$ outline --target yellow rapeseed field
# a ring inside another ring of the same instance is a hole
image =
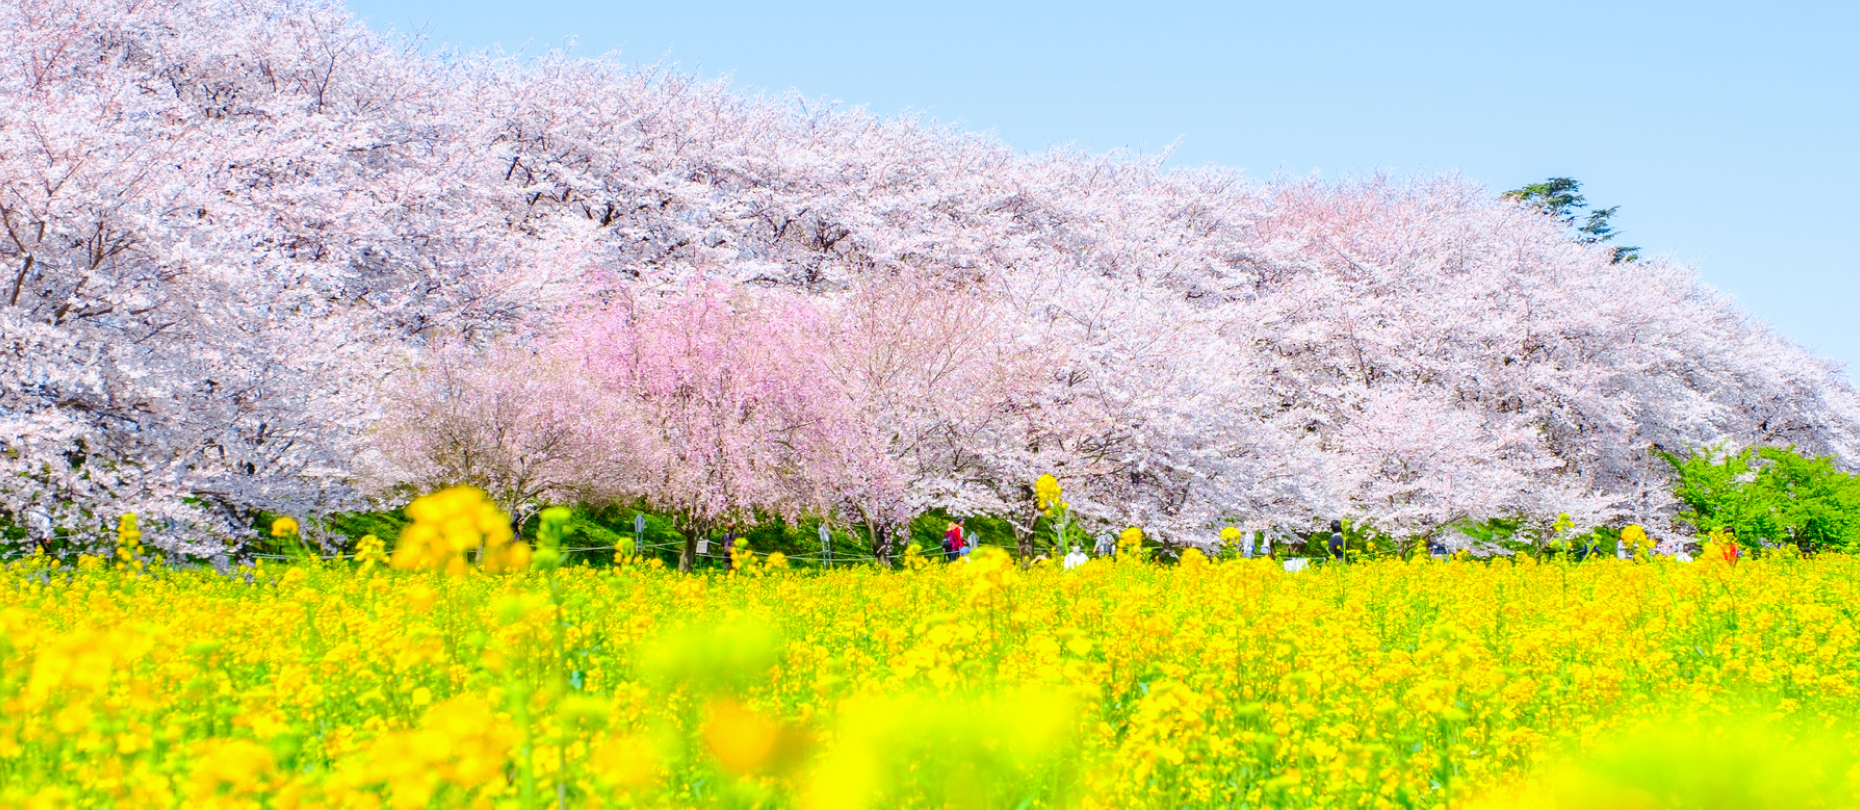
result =
[[[1859,566],[1852,557],[1632,562],[1378,562],[1287,573],[1270,561],[1092,562],[1073,570],[1021,569],[990,549],[949,566],[914,556],[903,570],[796,571],[764,556],[727,575],[681,576],[652,565],[553,568],[556,554],[470,533],[469,505],[439,509],[391,565],[378,543],[365,560],[262,565],[224,574],[96,559],[71,567],[31,558],[0,573],[0,804],[9,807],[800,807],[804,808],[1683,807],[1708,794],[1723,807],[1854,807],[1860,681]],[[489,572],[472,549],[504,545]]]

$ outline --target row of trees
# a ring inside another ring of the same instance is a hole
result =
[[[1033,442],[1034,421],[1014,407],[1035,408],[1028,364],[981,298],[894,282],[877,284],[831,308],[805,293],[748,289],[719,281],[699,280],[677,294],[622,298],[608,308],[585,313],[546,343],[448,348],[395,392],[380,444],[414,490],[461,482],[482,486],[522,514],[547,502],[634,503],[680,517],[688,569],[699,538],[722,526],[747,526],[771,516],[834,515],[863,527],[875,551],[886,558],[897,533],[917,514],[934,507],[1003,512],[1021,487],[1000,464],[1005,451]]]
[[[1343,514],[1418,541],[1468,518],[1569,513],[1584,526],[1620,519],[1654,525],[1677,510],[1655,452],[1715,441],[1796,446],[1849,463],[1860,457],[1860,402],[1837,368],[1779,337],[1669,261],[1624,259],[1595,232],[1573,235],[1548,196],[1507,199],[1458,180],[1252,183],[1229,169],[1161,170],[1161,156],[1014,153],[997,141],[927,124],[741,95],[683,74],[552,55],[532,62],[424,55],[410,42],[364,29],[335,5],[297,0],[0,0],[0,439],[0,521],[88,536],[125,511],[143,515],[147,543],[202,554],[247,536],[256,515],[358,509],[426,482],[478,481],[519,513],[550,499],[646,499],[700,527],[757,513],[829,512],[877,537],[925,509],[1003,514],[1031,526],[1031,480],[1057,474],[1081,520],[1143,526],[1161,539],[1198,539],[1219,525],[1295,525]]]

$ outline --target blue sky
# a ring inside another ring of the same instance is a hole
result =
[[[1174,166],[1218,164],[1243,167],[1262,180],[1281,173],[1341,178],[1382,170],[1401,176],[1454,172],[1499,191],[1557,175],[1578,178],[1592,204],[1621,206],[1616,223],[1626,243],[1686,261],[1757,316],[1818,353],[1860,368],[1860,259],[1849,241],[1860,232],[1860,3],[1350,2],[1067,4],[811,2],[633,2],[629,0],[349,0],[349,8],[376,27],[425,32],[431,44],[537,53],[573,42],[576,54],[671,64],[709,77],[728,76],[742,92],[798,92],[885,115],[912,112],[987,132],[1026,152],[1068,143],[1094,152],[1126,147],[1151,153],[1175,142]]]

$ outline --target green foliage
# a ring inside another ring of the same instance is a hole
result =
[[[1535,522],[1523,516],[1495,518],[1482,521],[1463,520],[1451,527],[1462,534],[1517,554],[1527,555],[1540,560],[1566,555],[1572,559],[1615,556],[1620,540],[1620,529],[1613,527],[1596,527],[1586,532],[1576,533],[1565,515],[1559,515],[1557,519],[1548,523]]]
[[[1034,521],[1031,546],[1035,554],[1046,553],[1054,557],[1063,557],[1068,551],[1069,546],[1077,545],[1083,550],[1089,551],[1095,543],[1088,530],[1071,517],[1068,510],[1054,509],[1052,515],[1037,515]]]
[[[1580,192],[1580,183],[1572,178],[1553,177],[1541,183],[1532,184],[1505,193],[1505,197],[1531,206],[1572,226],[1576,219],[1575,210],[1586,205],[1586,200]]]
[[[645,527],[639,540],[644,546],[644,557],[660,557],[669,562],[675,562],[675,552],[666,557],[666,552],[682,544],[683,535],[676,530],[674,519],[630,506],[613,506],[597,508],[577,504],[561,526],[560,541],[573,561],[603,564],[614,561],[616,548],[633,551],[636,543],[633,521],[636,514],[645,515]],[[541,530],[541,522],[529,522],[524,526],[526,537]]]
[[[1613,527],[1596,527],[1586,534],[1577,536],[1576,541],[1579,547],[1586,548],[1589,554],[1598,556],[1609,557],[1616,557],[1620,542],[1621,529]]]
[[[386,511],[373,511],[331,514],[322,521],[324,527],[332,533],[347,538],[346,547],[353,547],[354,542],[365,535],[373,535],[386,541],[390,546],[403,528],[411,522],[402,508]]]
[[[1482,521],[1463,520],[1453,525],[1453,529],[1483,543],[1497,546],[1516,553],[1537,554],[1537,545],[1524,529],[1527,522],[1523,517],[1489,518]]]
[[[940,555],[947,524],[957,519],[942,509],[935,509],[914,517],[909,527],[909,542],[918,544],[926,556]],[[984,545],[996,545],[1011,549],[1015,547],[1015,539],[1012,528],[1004,519],[985,515],[968,515],[966,519],[965,534],[971,541]]]
[[[1804,552],[1831,550],[1860,551],[1860,478],[1837,470],[1832,457],[1805,457],[1791,448],[1753,447],[1727,454],[1723,443],[1696,450],[1685,457],[1659,451],[1655,453],[1672,465],[1678,480],[1675,494],[1685,507],[1677,518],[1703,532],[1728,526],[1742,542],[1761,540],[1767,545],[1793,544]]]
[[[631,525],[630,516],[606,515],[577,506],[560,524],[560,541],[564,549],[577,549],[573,553],[576,560],[598,559],[611,560],[617,551],[623,549],[627,554],[635,551],[636,540]],[[547,526],[546,522],[536,527],[539,543]],[[549,510],[545,510],[539,517],[546,515]]]
[[[1353,560],[1367,557],[1404,556],[1416,546],[1419,538],[1398,538],[1375,527],[1372,523],[1346,518],[1340,520],[1344,542],[1345,558]],[[1312,549],[1316,552],[1315,556],[1328,556],[1329,527],[1325,526],[1316,533],[1311,535]]]
[[[767,520],[739,533],[745,538],[756,554],[778,551],[790,558],[790,565],[810,565],[819,559],[820,548],[819,529],[823,521],[817,516],[806,516],[791,522],[777,518]],[[868,558],[872,556],[870,538],[862,526],[849,527],[829,522],[828,526],[834,558],[839,563],[856,558]]]
[[[1574,531],[1573,523],[1567,514],[1561,514],[1551,525],[1547,533],[1540,533],[1543,541],[1540,547],[1540,559],[1545,557],[1581,560],[1594,556],[1614,556],[1619,543],[1620,529],[1597,527],[1586,532],[1578,533]]]
[[[1588,203],[1580,191],[1580,183],[1572,178],[1554,177],[1540,183],[1532,184],[1504,193],[1505,197],[1531,206],[1573,228],[1577,241],[1583,244],[1597,244],[1612,241],[1618,234],[1609,221],[1619,211],[1619,206],[1591,209],[1584,218],[1577,212]],[[1613,250],[1612,264],[1639,260],[1638,246],[1615,246]]]
[[[600,507],[576,506],[563,528],[563,543],[574,563],[606,564],[612,560],[615,547],[631,549],[634,544],[634,516],[644,516],[643,546],[645,558],[656,558],[669,565],[675,565],[684,537],[673,516],[656,513],[637,503]],[[821,519],[809,516],[791,523],[779,517],[767,517],[752,525],[733,528],[757,556],[778,551],[789,557],[792,565],[811,565],[820,549],[819,530]],[[864,528],[829,524],[835,559],[869,558],[873,554]],[[719,527],[711,532],[709,552],[696,560],[696,570],[719,569],[725,566],[722,544],[727,529]],[[536,530],[535,522],[525,526],[526,534]]]
[[[539,520],[531,566],[543,570],[551,570],[559,567],[565,559],[565,540],[569,532],[568,527],[575,511],[567,507],[556,506],[543,509],[537,516]]]

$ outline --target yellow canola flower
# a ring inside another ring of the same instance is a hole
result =
[[[389,559],[386,553],[384,544],[376,535],[367,534],[358,540],[354,559],[365,570],[378,565],[384,565],[388,563]]]
[[[1596,808],[1689,807],[1741,808],[1853,806],[1828,802],[1829,797],[1851,795],[1852,761],[1848,747],[1826,730],[1795,731],[1761,719],[1745,717],[1728,720],[1679,719],[1660,727],[1641,727],[1600,743],[1591,751],[1558,758],[1520,782],[1492,790],[1465,805],[1471,810],[1586,810]]]
[[[1128,527],[1120,533],[1117,546],[1117,553],[1120,558],[1129,559],[1136,559],[1139,554],[1144,534],[1141,528],[1135,527]]]
[[[970,605],[991,600],[1002,590],[1018,582],[1019,576],[1014,561],[1004,549],[992,546],[982,546],[966,558],[967,564],[959,567],[960,574],[971,582],[966,601]]]
[[[755,556],[746,539],[738,537],[731,546],[730,567],[732,573],[752,573],[755,569],[754,562]]]
[[[1042,474],[1035,481],[1036,507],[1049,515],[1055,507],[1063,508],[1061,486],[1056,477],[1049,474]]]
[[[145,566],[142,559],[143,548],[140,542],[141,533],[138,527],[137,516],[133,513],[126,513],[120,518],[117,530],[117,547],[116,556],[118,564],[139,571]],[[80,558],[80,567],[85,561]]]
[[[464,573],[475,559],[488,571],[508,571],[522,569],[528,565],[531,556],[527,544],[514,540],[510,518],[476,487],[456,487],[416,499],[405,510],[413,522],[402,530],[391,561],[394,567],[406,570],[441,570],[455,575]]]
[[[1220,533],[1220,546],[1219,551],[1229,553],[1239,546],[1243,538],[1243,532],[1236,527],[1228,526],[1222,529]]]
[[[1646,559],[1654,548],[1654,544],[1642,527],[1636,524],[1630,524],[1622,529],[1620,535],[1620,542],[1626,546],[1630,555],[1638,559]]]
[[[390,807],[419,808],[441,799],[448,806],[465,806],[482,799],[505,793],[510,756],[520,737],[507,716],[498,713],[483,697],[467,695],[423,707],[424,713],[415,729],[383,734],[356,755],[345,759],[328,779],[338,793],[386,795]]]
[[[287,516],[275,519],[270,528],[271,537],[278,538],[293,536],[299,533],[299,524],[292,518]]]
[[[904,570],[920,570],[928,566],[930,562],[923,552],[923,547],[917,543],[908,543],[902,553],[901,566]]]

